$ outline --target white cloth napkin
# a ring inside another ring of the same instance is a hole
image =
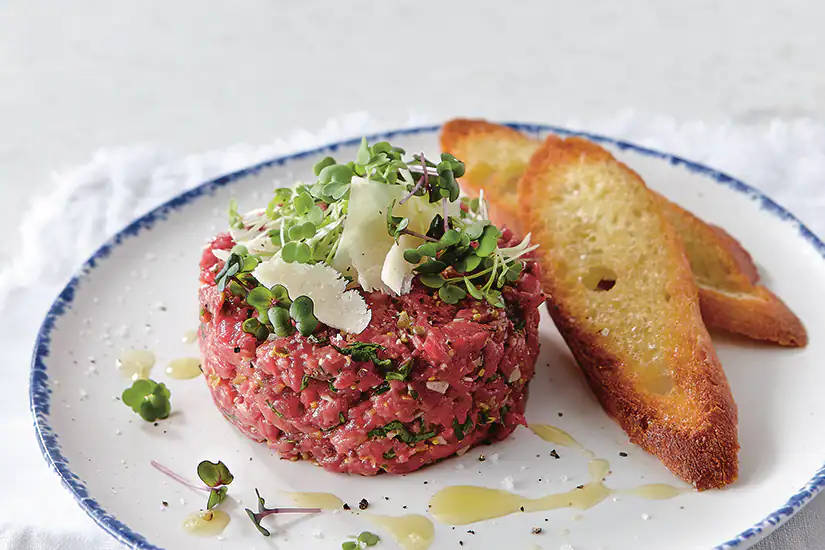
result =
[[[0,501],[0,549],[51,549],[116,548],[120,546],[83,514],[53,472],[47,469],[35,442],[28,405],[28,363],[37,327],[55,295],[73,271],[102,242],[135,217],[167,199],[210,178],[268,158],[393,127],[360,112],[333,118],[319,131],[300,130],[270,143],[256,146],[245,144],[179,157],[152,145],[99,149],[87,164],[55,175],[51,192],[34,200],[24,216],[20,231],[18,253],[0,272],[0,346],[6,357],[5,397],[0,400],[1,438],[0,469],[5,474]],[[750,126],[685,122],[628,111],[606,120],[561,120],[563,126],[606,134],[669,152],[713,166],[759,188],[799,217],[814,233],[825,237],[825,125],[810,120],[780,121]],[[807,549],[825,548],[825,498],[820,498],[756,548]],[[422,115],[398,122],[408,126],[435,122]]]

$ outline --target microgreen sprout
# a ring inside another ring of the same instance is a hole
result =
[[[227,487],[234,479],[227,467],[220,461],[213,463],[205,460],[200,463],[197,468],[198,476],[205,485],[196,485],[167,467],[154,460],[149,462],[154,468],[178,482],[194,490],[208,492],[207,510],[212,509],[225,500],[228,488]]]
[[[232,483],[234,477],[224,463],[221,460],[215,463],[205,460],[198,464],[197,471],[198,476],[210,490],[207,505],[208,510],[213,508],[222,502],[226,498],[227,490],[227,486]]]
[[[263,287],[252,274],[259,264],[275,257],[287,263],[322,264],[335,267],[352,281],[352,273],[343,271],[338,253],[341,245],[350,205],[353,182],[360,178],[370,182],[403,188],[386,207],[386,233],[397,243],[404,242],[403,257],[414,277],[446,303],[456,304],[465,299],[482,300],[496,307],[505,307],[502,289],[518,280],[526,262],[521,257],[533,250],[528,236],[515,247],[501,248],[497,245],[503,233],[488,220],[487,205],[483,198],[461,199],[458,181],[465,173],[465,165],[449,153],[442,153],[438,159],[428,159],[422,151],[405,160],[405,151],[386,142],[370,144],[362,138],[353,161],[340,163],[328,155],[313,166],[315,182],[276,189],[266,207],[240,215],[235,200],[230,202],[229,216],[230,234],[237,245],[220,256],[225,261],[214,277],[217,288],[246,301],[256,314],[245,320],[241,328],[262,341],[270,336],[285,337],[299,331],[302,336],[312,335],[320,324],[314,313],[315,305],[309,296],[288,297],[285,287]],[[412,199],[420,202],[413,207],[403,206]]]
[[[365,548],[375,546],[380,540],[380,536],[368,531],[363,531],[354,540],[342,542],[342,550],[361,550]]]
[[[273,514],[284,513],[321,513],[321,508],[266,508],[265,502],[264,498],[260,496],[258,489],[255,490],[258,505],[258,509],[257,513],[248,508],[245,509],[248,516],[260,533],[264,536],[270,536],[270,531],[261,525],[261,521],[266,517]]]
[[[165,384],[156,382],[150,379],[138,379],[133,382],[132,386],[123,391],[121,397],[123,403],[130,407],[145,420],[149,422],[154,422],[155,420],[167,418],[171,412],[170,393]]]

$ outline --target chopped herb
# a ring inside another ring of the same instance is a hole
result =
[[[453,419],[452,424],[453,429],[457,439],[462,441],[466,432],[470,431],[473,427],[473,423],[470,417],[468,416],[463,424],[458,423],[457,419]]]
[[[335,379],[330,379],[332,380],[328,380],[328,386],[329,390],[335,393],[339,392],[338,391],[334,386]]]
[[[307,374],[304,374],[302,378],[301,384],[299,388],[299,391],[303,391],[308,385],[310,378]]]
[[[260,495],[258,489],[255,489],[258,503],[258,512],[256,513],[247,507],[245,510],[248,516],[260,533],[265,536],[270,536],[270,531],[261,525],[261,521],[266,517],[273,514],[284,513],[321,513],[321,508],[266,508],[264,499]]]
[[[396,453],[395,449],[391,449],[385,452],[381,455],[386,459],[392,459],[396,457]]]
[[[374,395],[378,395],[386,392],[390,390],[391,388],[390,383],[386,381],[373,388],[373,393]]]
[[[397,370],[390,370],[386,372],[384,376],[386,380],[396,380],[405,381],[408,377],[412,368],[413,358],[409,358],[400,365]]]
[[[134,381],[131,387],[124,390],[121,396],[122,401],[145,420],[149,422],[153,422],[158,419],[164,419],[168,417],[171,411],[170,396],[170,392],[164,383],[158,383],[150,379],[139,379]]]
[[[379,344],[364,342],[355,342],[344,347],[332,346],[341,354],[351,356],[354,361],[363,362],[371,361],[377,367],[381,369],[387,369],[392,367],[392,361],[389,359],[378,359],[378,352],[386,349]]]
[[[268,401],[266,401],[266,403],[271,410],[278,416],[281,418],[284,418],[284,415],[275,408],[274,404]]]
[[[368,437],[373,438],[379,438],[386,437],[390,432],[395,432],[394,438],[409,445],[428,439],[436,435],[435,431],[422,432],[416,433],[411,432],[401,421],[395,420],[382,427],[376,428],[368,432]]]

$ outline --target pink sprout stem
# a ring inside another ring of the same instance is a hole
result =
[[[150,463],[155,469],[184,485],[192,489],[202,491],[208,492],[212,489],[207,488],[209,487],[195,485],[182,476],[176,473],[167,467],[152,459]]]
[[[428,169],[426,165],[424,154],[422,151],[420,155],[420,159],[422,166],[423,174],[419,181],[408,195],[404,197],[399,201],[399,205],[402,205],[410,198],[421,189],[422,186],[428,186]]]

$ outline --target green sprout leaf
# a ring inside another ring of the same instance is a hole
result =
[[[346,541],[342,543],[342,550],[358,550],[358,546],[357,542],[353,541]]]
[[[409,218],[394,216],[392,214],[396,201],[393,200],[387,211],[387,226],[389,235],[396,239],[398,239],[402,233],[406,230],[409,224]]]
[[[450,283],[439,288],[438,293],[439,297],[446,303],[451,304],[455,304],[457,303],[466,297],[467,293],[464,289],[454,284]]]
[[[314,332],[320,323],[314,314],[314,304],[311,298],[304,295],[296,298],[290,306],[289,313],[294,321],[299,332],[304,336],[308,336]]]
[[[257,340],[262,341],[268,337],[269,333],[269,329],[256,318],[252,317],[252,318],[245,319],[241,325],[242,330],[246,333],[252,334]]]
[[[284,307],[277,306],[270,308],[267,312],[267,317],[272,325],[273,327],[273,332],[279,337],[285,337],[290,335],[294,332],[294,328],[292,324],[288,309]]]
[[[495,226],[489,225],[484,228],[483,233],[479,240],[479,244],[475,251],[475,254],[480,257],[486,257],[491,255],[496,248],[498,239],[501,235],[501,233]]]
[[[320,175],[321,171],[328,166],[332,166],[336,163],[334,157],[327,156],[313,166],[313,171],[316,176]]]
[[[229,223],[230,227],[238,229],[242,229],[244,226],[242,216],[238,212],[238,205],[236,200],[233,197],[229,202],[228,217],[229,215]]]
[[[156,382],[150,379],[140,379],[134,381],[131,387],[124,390],[121,396],[122,401],[145,420],[149,422],[153,422],[158,419],[164,419],[168,417],[171,411],[170,397],[171,395],[165,384]]]
[[[371,158],[371,154],[370,149],[368,146],[366,138],[363,136],[356,156],[356,163],[361,165],[365,165],[369,163]]]
[[[369,547],[375,546],[380,540],[379,536],[373,533],[367,531],[363,531],[365,532],[360,533],[357,540],[362,543]]]
[[[228,490],[227,486],[223,486],[211,489],[209,495],[207,505],[207,510],[213,509],[215,507],[225,500]]]
[[[257,286],[250,291],[247,295],[246,300],[248,304],[256,309],[262,318],[266,318],[267,312],[271,306],[273,298],[271,291],[263,286]]]
[[[482,292],[466,277],[463,278],[468,293],[476,300],[481,300],[484,298]]]
[[[445,284],[445,280],[440,274],[436,273],[424,273],[418,277],[422,284],[430,288],[437,289],[441,288]]]
[[[226,465],[222,461],[212,462],[205,460],[199,463],[197,467],[197,472],[198,476],[205,485],[213,488],[231,484],[234,478]]]

